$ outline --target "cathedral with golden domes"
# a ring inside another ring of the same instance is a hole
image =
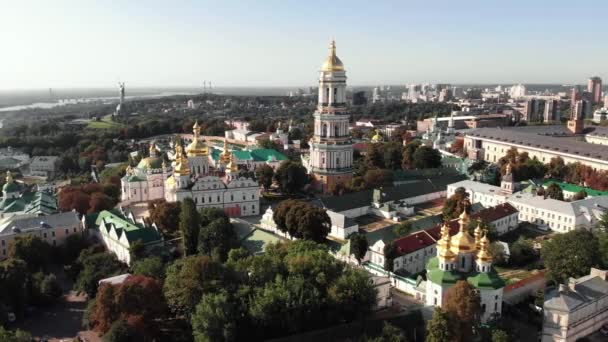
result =
[[[305,164],[313,178],[313,184],[317,190],[327,192],[337,185],[347,183],[352,179],[353,147],[349,131],[349,115],[346,104],[346,75],[343,63],[336,55],[336,46],[333,40],[330,45],[329,54],[321,67],[319,82],[318,105],[314,117],[314,135],[309,142],[310,148],[310,153]]]
[[[426,298],[426,305],[439,306],[444,306],[448,289],[458,281],[465,280],[478,290],[481,299],[482,313],[481,317],[484,322],[489,320],[495,315],[500,315],[502,308],[502,299],[505,283],[492,266],[492,257],[489,251],[490,241],[479,225],[474,231],[474,235],[470,234],[467,228],[470,222],[467,204],[465,208],[459,217],[459,231],[451,237],[447,223],[442,226],[440,239],[437,243],[437,256],[429,261],[427,265]]]
[[[154,143],[150,145],[150,155],[140,161],[135,168],[129,167],[125,176],[121,179],[122,191],[121,204],[125,205],[159,199],[164,199],[169,202],[181,201],[186,198],[192,198],[196,204],[198,208],[209,207],[221,208],[231,217],[258,215],[259,211],[259,186],[256,180],[242,175],[237,166],[235,158],[225,142],[220,158],[218,168],[214,169],[210,168],[210,153],[200,134],[200,127],[197,121],[193,127],[193,141],[184,149],[180,141],[174,141],[173,161],[168,166],[159,154]]]

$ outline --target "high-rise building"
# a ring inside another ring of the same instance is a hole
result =
[[[604,103],[603,107],[608,109],[608,96],[607,94],[604,98]]]
[[[591,109],[591,102],[584,100],[576,101],[575,106],[571,110],[571,117],[567,124],[568,129],[575,134],[579,134],[583,132],[584,124],[584,119],[586,115],[590,115]]]
[[[571,91],[570,102],[570,106],[572,111],[574,110],[577,101],[581,100],[582,94],[579,86],[574,86]]]
[[[543,122],[546,123],[555,123],[560,121],[561,112],[560,109],[561,105],[559,100],[546,100],[545,103],[543,118]]]
[[[330,45],[329,55],[323,64],[320,72],[319,85],[318,107],[314,115],[314,134],[310,142],[309,168],[314,179],[314,185],[316,189],[326,192],[339,184],[347,183],[352,179],[353,147],[349,132],[349,116],[346,105],[346,77],[343,62],[336,56],[336,46],[333,40]]]
[[[600,77],[594,76],[596,77],[593,77],[589,78],[588,82],[587,91],[592,94],[591,95],[591,100],[593,104],[600,103],[602,99],[602,81]]]
[[[524,109],[522,115],[521,120],[529,122],[538,122],[542,121],[542,116],[543,110],[545,106],[545,101],[540,99],[528,99],[524,105]]]

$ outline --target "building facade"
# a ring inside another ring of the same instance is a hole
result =
[[[352,178],[353,148],[349,132],[349,116],[346,105],[346,76],[343,64],[336,54],[336,43],[332,41],[329,55],[323,64],[320,74],[319,85],[318,106],[314,116],[314,134],[309,143],[310,147],[309,164],[308,168],[313,178],[315,189],[326,192],[339,184],[349,183]]]
[[[570,278],[566,285],[559,285],[558,289],[546,294],[543,309],[543,324],[541,342],[574,342],[597,331],[604,325],[608,323],[608,271],[591,268],[589,275],[576,279]]]

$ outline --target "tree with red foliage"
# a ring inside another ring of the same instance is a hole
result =
[[[151,222],[156,224],[163,234],[170,236],[175,236],[178,229],[180,213],[181,211],[180,202],[168,202],[163,199],[148,202],[148,210],[150,215],[149,218]]]
[[[94,330],[102,334],[108,331],[113,323],[119,320],[125,320],[129,326],[143,336],[153,337],[158,331],[154,321],[166,315],[167,307],[163,299],[161,282],[153,278],[139,275],[130,275],[123,284],[115,285],[105,284],[101,286],[97,293],[95,300],[95,305],[90,317],[90,322],[93,326]]]
[[[103,210],[109,210],[113,208],[115,204],[113,199],[103,193],[99,192],[95,192],[90,196],[89,207],[86,213],[94,213],[99,212]]]
[[[59,209],[62,211],[69,211],[75,209],[78,213],[82,214],[86,214],[89,208],[90,196],[82,191],[78,188],[67,187],[62,190],[59,194]]]

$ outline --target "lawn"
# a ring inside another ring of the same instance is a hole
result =
[[[100,121],[91,121],[87,126],[87,128],[92,129],[104,129],[117,128],[122,127],[122,124],[115,122],[111,121],[112,116],[111,115],[107,115],[103,117],[102,117]]]

